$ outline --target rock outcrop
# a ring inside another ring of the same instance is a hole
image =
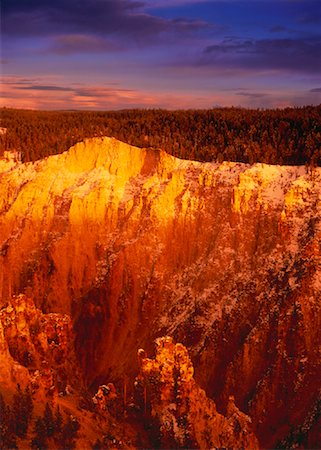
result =
[[[205,391],[198,386],[193,377],[194,369],[186,348],[181,344],[175,344],[170,336],[156,339],[156,352],[155,359],[148,359],[140,350],[139,354],[141,369],[136,384],[146,391],[145,400],[151,410],[151,417],[156,421],[159,440],[158,445],[162,448],[234,448],[259,449],[258,442],[251,428],[251,419],[235,406],[234,397],[230,397],[227,409],[227,418],[217,411],[215,402],[207,397]]]
[[[22,294],[12,298],[10,302],[0,310],[0,340],[1,358],[0,377],[1,387],[7,385],[7,389],[19,384],[23,386],[29,384],[35,391],[41,388],[46,395],[53,395],[64,391],[66,387],[76,376],[75,370],[76,364],[73,349],[73,338],[70,317],[66,315],[53,313],[45,314],[35,307],[33,300]]]
[[[107,380],[116,383],[126,374],[134,377],[138,369],[135,353],[139,346],[152,351],[151,341],[160,336],[170,335],[187,347],[195,368],[195,380],[216,402],[219,410],[225,411],[231,392],[241,410],[250,415],[261,446],[270,448],[286,440],[296,445],[299,431],[302,445],[316,446],[316,431],[319,423],[321,328],[320,298],[321,290],[320,226],[321,170],[317,168],[308,172],[305,167],[287,167],[233,163],[201,163],[176,159],[163,151],[135,148],[109,138],[95,138],[78,144],[65,153],[31,164],[12,163],[0,165],[0,303],[6,305],[13,295],[24,294],[33,298],[37,307],[44,313],[69,314],[71,319],[75,349],[85,382],[95,389]]]

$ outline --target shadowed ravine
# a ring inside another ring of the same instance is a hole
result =
[[[251,166],[239,163],[201,163],[176,159],[163,151],[135,148],[110,138],[96,138],[78,144],[65,153],[34,163],[14,165],[0,163],[0,291],[2,305],[14,294],[27,293],[42,311],[71,314],[76,354],[87,386],[95,388],[103,381],[134,377],[139,369],[135,353],[141,346],[151,353],[155,337],[169,335],[188,347],[195,369],[195,379],[217,403],[220,410],[224,410],[232,393],[237,405],[251,416],[261,447],[274,447],[294,431],[300,430],[306,446],[315,447],[318,438],[321,379],[320,362],[321,341],[320,296],[321,291],[320,222],[321,168],[308,173],[305,167],[270,166],[261,164]]]

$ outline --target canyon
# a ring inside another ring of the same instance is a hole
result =
[[[64,153],[31,163],[23,164],[10,158],[0,160],[0,304],[1,334],[0,349],[3,362],[0,377],[3,393],[13,391],[15,384],[37,383],[35,397],[40,403],[52,388],[54,400],[80,417],[82,436],[77,446],[82,449],[100,433],[98,424],[108,428],[115,422],[119,431],[115,446],[159,446],[203,448],[214,446],[254,448],[316,448],[320,445],[321,389],[321,322],[320,305],[321,283],[321,169],[295,166],[249,165],[235,162],[205,163],[177,159],[162,150],[135,148],[110,137],[87,139]],[[74,407],[85,390],[92,397],[101,386],[113,383],[120,402],[102,412],[81,412]],[[178,390],[177,371],[183,373],[177,358],[191,371]],[[183,427],[191,431],[190,440],[181,437]],[[65,398],[58,396],[67,389],[74,392]],[[145,358],[153,353],[156,339],[156,360]],[[226,430],[224,441],[216,432],[222,428]],[[172,367],[165,372],[169,378],[164,379],[164,362]],[[160,350],[159,342],[166,343],[166,352]],[[129,403],[140,412],[129,412]],[[156,387],[151,386],[150,377],[155,380]],[[141,382],[141,396],[136,392]]]

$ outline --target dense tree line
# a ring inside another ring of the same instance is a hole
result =
[[[202,161],[215,161],[230,160],[250,163],[263,162],[272,164],[321,165],[321,105],[273,110],[251,110],[239,108],[221,108],[205,110],[168,111],[162,110],[129,110],[104,112],[54,111],[49,112],[41,111],[2,109],[0,126],[7,129],[6,133],[0,134],[0,152],[14,149],[22,152],[23,161],[33,161],[54,154],[61,153],[77,142],[89,137],[100,136],[112,136],[135,146],[162,148],[177,157]]]

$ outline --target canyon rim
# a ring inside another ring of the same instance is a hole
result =
[[[320,369],[321,335],[320,295],[321,291],[320,226],[321,168],[235,163],[203,163],[178,159],[161,150],[136,148],[110,137],[86,139],[62,154],[23,164],[7,157],[0,159],[0,232],[1,360],[0,377],[4,402],[11,404],[18,385],[32,390],[34,417],[43,415],[46,402],[53,411],[60,410],[66,426],[71,415],[78,424],[73,438],[76,448],[206,447],[253,448],[299,447],[316,448],[320,445],[321,373]],[[64,437],[58,433],[46,437],[49,448],[59,448]],[[17,436],[18,447],[24,448],[33,436],[31,427],[24,436]]]

